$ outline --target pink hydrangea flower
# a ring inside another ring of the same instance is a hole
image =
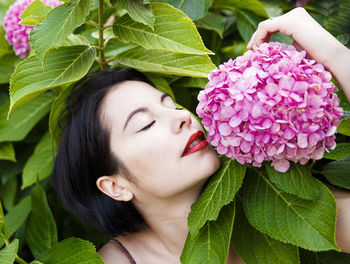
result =
[[[23,58],[27,57],[30,51],[29,38],[29,33],[33,26],[23,25],[18,24],[21,20],[20,16],[23,12],[34,0],[18,0],[9,7],[4,18],[4,29],[6,32],[5,37],[7,40],[13,47],[15,54]],[[57,0],[41,0],[46,6],[56,7],[64,3]]]
[[[218,153],[236,160],[242,164],[251,162],[255,166],[260,167],[263,161],[271,161],[275,169],[281,172],[287,171],[290,166],[290,161],[306,164],[309,159],[317,160],[322,158],[325,150],[334,149],[336,145],[334,140],[339,118],[343,113],[343,109],[339,105],[339,99],[335,93],[337,89],[331,81],[331,74],[320,64],[306,58],[306,51],[297,51],[294,47],[276,42],[264,43],[234,60],[230,60],[211,72],[205,89],[200,92],[198,96],[199,103],[196,110],[208,132],[207,139],[216,149]]]

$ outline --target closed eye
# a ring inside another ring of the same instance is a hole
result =
[[[149,124],[137,132],[139,132],[144,131],[150,128],[150,127],[157,121],[155,120],[153,121]]]

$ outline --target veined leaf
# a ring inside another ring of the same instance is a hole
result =
[[[267,173],[271,181],[280,189],[288,193],[293,194],[303,199],[311,200],[315,200],[318,196],[320,192],[320,182],[312,176],[307,166],[303,166],[292,162],[290,168],[287,172],[283,173],[277,171],[271,166],[266,166]]]
[[[27,218],[31,210],[31,201],[30,196],[27,196],[24,198],[9,211],[5,217],[5,219],[7,230],[7,234],[9,238],[14,234],[25,221]],[[0,241],[0,247],[2,247],[4,243],[4,242],[1,238]]]
[[[15,201],[15,197],[17,193],[17,179],[16,177],[12,177],[4,181],[4,179],[2,180],[3,182],[4,183],[0,184],[0,197],[3,203],[4,208],[8,211],[12,209],[14,205]],[[3,168],[2,167],[1,172],[2,176],[4,175],[4,170],[7,170]],[[4,178],[6,178],[5,177],[1,177]]]
[[[39,261],[46,264],[53,264],[57,263],[62,264],[73,264],[71,263],[77,264],[81,263],[88,264],[103,264],[104,262],[96,251],[95,246],[91,243],[78,238],[69,238],[60,242],[51,248],[46,250],[36,257],[36,261]]]
[[[39,0],[35,0],[26,8],[20,16],[21,20],[22,19],[19,23],[19,24],[26,25],[34,25],[43,21],[47,15],[53,8],[50,6],[46,6],[43,2]]]
[[[6,54],[11,53],[11,48],[8,42],[5,38],[5,31],[2,24],[0,22],[0,57],[1,57]]]
[[[42,138],[39,142],[35,148],[34,153],[30,156],[25,165],[23,170],[22,179],[22,184],[21,188],[22,190],[27,187],[35,183],[38,179],[39,182],[49,176],[52,170],[53,166],[53,144],[52,139],[48,131]]]
[[[15,68],[15,64],[20,60],[19,57],[14,55],[15,54],[9,53],[11,54],[6,54],[1,57],[0,60],[0,84],[4,84],[9,82],[12,74],[13,73]]]
[[[246,176],[243,192],[243,204],[246,215],[251,225],[261,232],[267,234],[273,238],[280,241],[302,247],[306,249],[317,251],[326,250],[338,250],[335,240],[336,205],[333,197],[329,190],[324,185],[320,185],[320,195],[313,201],[301,199],[277,189],[262,172],[255,170]]]
[[[188,224],[191,235],[196,236],[201,227],[209,220],[216,220],[222,207],[232,201],[236,193],[241,187],[245,174],[246,168],[232,159],[224,158],[221,167],[211,178],[205,189],[197,201],[192,206],[191,212],[188,218]]]
[[[267,235],[260,232],[251,226],[245,216],[243,209],[236,200],[236,214],[231,241],[238,255],[243,259],[245,263],[252,264],[294,264],[299,263],[298,247],[292,245],[283,243],[273,239]]]
[[[138,44],[147,49],[156,49],[175,52],[193,54],[214,54],[205,47],[195,26],[191,20],[184,14],[182,12],[167,4],[159,3],[153,3],[152,5],[153,13],[155,17],[154,30],[143,24],[134,21],[127,15],[125,15],[116,20],[113,27],[114,32],[118,39],[125,42],[130,42]],[[174,23],[176,23],[176,27],[174,27]]]
[[[4,143],[0,143],[0,160],[9,160],[15,162],[16,162],[15,153],[13,146],[14,145],[10,142],[2,142]]]
[[[195,23],[198,28],[202,28],[210,30],[216,31],[221,38],[223,38],[223,34],[225,27],[225,22],[224,18],[220,15],[215,13],[209,12],[204,16],[204,17],[199,20],[198,19]]]
[[[44,93],[21,107],[14,110],[11,114],[10,120],[7,120],[7,115],[9,107],[9,101],[8,101],[0,107],[0,142],[7,141],[19,141],[25,138],[25,137],[37,123],[41,118],[47,114],[50,109],[54,96],[48,93]]]
[[[130,16],[134,21],[138,22],[150,27],[153,31],[154,21],[155,23],[155,17],[154,17],[151,5],[145,5],[142,0],[117,0],[115,4],[115,8],[120,8],[126,10]]]
[[[167,74],[173,74],[196,77],[207,77],[211,70],[215,69],[216,67],[207,55],[196,55],[184,54],[155,50],[146,50],[141,47],[137,47],[121,53],[116,56],[116,61],[121,65],[137,69],[141,71],[152,72],[157,72]]]
[[[89,14],[90,0],[72,0],[68,2],[55,8],[48,14],[43,23],[37,24],[35,28],[30,32],[30,44],[34,51],[40,62],[43,62],[49,49],[59,46],[62,44],[66,37],[70,35],[74,29],[84,23],[85,17]]]
[[[81,46],[66,46],[51,50],[47,56],[44,68],[38,58],[34,56],[28,58],[24,60],[17,66],[10,83],[10,95],[11,103],[9,113],[17,107],[31,100],[41,93],[49,89],[81,79],[88,71],[93,63],[96,53],[94,48],[87,46],[79,45]]]
[[[348,189],[350,190],[350,177],[349,173],[350,165],[350,157],[346,157],[346,158],[329,163],[322,168],[321,173],[326,177],[329,182],[337,186]]]
[[[346,118],[345,118],[341,120],[338,126],[337,131],[338,133],[348,136],[350,136],[350,117]]]
[[[335,160],[339,160],[350,156],[350,143],[337,143],[336,148],[328,153],[325,152],[324,157],[325,158]]]
[[[204,227],[202,228],[197,236],[193,236],[189,232],[181,257],[181,264],[188,264],[198,263],[205,264],[225,264],[228,256],[231,236],[235,214],[235,205],[233,203],[223,207],[217,220],[215,221],[208,221]]]
[[[213,7],[219,9],[227,9],[236,11],[237,10],[247,10],[252,12],[256,14],[257,15],[267,18],[269,17],[262,3],[258,0],[244,0],[246,1],[238,0],[216,0],[214,3]]]
[[[207,83],[208,83],[208,79],[206,78],[195,78],[187,77],[183,77],[181,78],[173,83],[172,82],[172,86],[176,87],[182,87],[195,88],[204,89]]]
[[[70,34],[64,41],[62,44],[62,46],[66,46],[81,45],[89,45],[89,40],[82,35],[78,34]]]
[[[15,258],[17,255],[18,247],[19,243],[18,239],[15,239],[7,246],[1,250],[0,251],[0,263],[5,264],[10,264],[14,263]]]
[[[237,13],[237,27],[240,34],[243,39],[246,43],[248,43],[251,37],[256,30],[257,30],[258,24],[261,20],[257,15],[251,12],[243,10],[238,10]]]
[[[151,0],[148,2],[161,2],[170,4],[176,8],[182,10],[185,14],[191,18],[191,20],[197,20],[203,17],[204,17],[208,10],[211,6],[213,2],[213,0],[185,0],[187,1],[181,0]]]
[[[28,220],[27,235],[27,241],[32,252],[34,256],[38,256],[39,254],[52,247],[56,245],[58,241],[57,236],[56,224],[50,209],[47,201],[45,192],[38,183],[31,191],[31,199],[32,211],[30,216]]]
[[[172,98],[175,102],[175,96],[173,92],[171,87],[169,85],[165,78],[162,77],[158,75],[150,73],[145,73],[145,74],[153,83],[157,89],[165,93],[168,93]]]

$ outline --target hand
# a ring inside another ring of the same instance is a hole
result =
[[[342,88],[349,101],[350,101],[350,50],[343,45],[333,36],[314,20],[307,12],[304,8],[299,7],[294,9],[287,13],[281,16],[263,21],[259,25],[257,30],[253,35],[247,46],[249,50],[255,45],[259,45],[265,41],[269,41],[272,34],[279,32],[293,37],[293,45],[298,49],[304,49],[310,57],[323,64],[334,76]]]

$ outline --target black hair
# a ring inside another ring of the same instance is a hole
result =
[[[129,80],[135,80],[153,84],[145,75],[133,69],[115,69],[97,72],[81,81],[72,91],[67,100],[64,115],[66,122],[62,135],[51,178],[52,184],[63,203],[67,208],[80,218],[110,236],[115,236],[139,231],[145,226],[145,222],[131,202],[124,202],[116,201],[100,191],[96,185],[96,181],[100,176],[120,173],[126,176],[130,175],[127,169],[110,148],[110,132],[107,125],[102,123],[100,109],[106,94],[117,84]]]

